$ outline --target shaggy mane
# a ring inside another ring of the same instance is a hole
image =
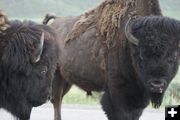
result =
[[[98,33],[97,34],[109,41],[115,38],[118,31],[121,26],[124,26],[124,22],[130,17],[140,15],[146,15],[150,13],[156,15],[161,15],[161,10],[159,9],[159,5],[158,1],[154,0],[114,0],[114,2],[113,3],[109,3],[107,0],[103,2],[100,5],[93,9],[81,15],[80,18],[75,24],[73,28],[71,33],[69,34],[65,40],[66,44],[69,41],[77,38],[87,30],[92,27],[96,27]],[[147,10],[144,10],[143,6],[148,6]]]
[[[110,4],[106,1],[103,2],[98,6],[94,9],[90,10],[91,11],[86,12],[80,16],[80,18],[75,24],[72,31],[67,37],[65,41],[66,42],[68,42],[70,40],[76,39],[88,29],[95,26],[101,36],[105,36],[108,40],[112,39],[116,30],[120,27],[120,24],[122,19],[125,15],[128,9],[128,4],[131,4],[135,1],[133,0],[122,0],[114,3]]]

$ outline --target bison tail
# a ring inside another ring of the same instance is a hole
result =
[[[45,17],[42,23],[45,25],[47,25],[50,20],[52,19],[56,19],[56,17],[57,17],[55,13],[47,13],[45,16]]]

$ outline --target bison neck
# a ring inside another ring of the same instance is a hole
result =
[[[143,84],[138,82],[140,82],[140,80],[138,78],[136,74],[136,71],[133,66],[132,63],[130,52],[130,50],[129,46],[123,46],[125,47],[120,46],[116,46],[118,47],[115,47],[109,50],[107,61],[108,61],[108,78],[111,80],[115,79],[116,80],[119,82],[122,82],[122,85],[127,84]]]

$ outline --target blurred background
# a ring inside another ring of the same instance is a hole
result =
[[[10,19],[18,19],[22,20],[27,19],[33,20],[37,22],[41,22],[47,12],[53,12],[61,16],[65,16],[69,15],[74,16],[79,15],[89,9],[93,8],[103,1],[104,0],[0,0],[0,9],[4,10],[7,14]],[[66,104],[79,104],[98,105],[99,103],[99,98],[101,97],[101,93],[93,93],[93,97],[87,97],[85,92],[81,91],[78,87],[73,87],[70,92],[66,95],[64,100],[63,103]],[[180,72],[179,71],[174,81],[173,82],[169,87],[169,89],[166,93],[162,108],[163,106],[170,104],[174,104],[172,105],[178,104],[178,96],[180,99],[180,79],[179,81],[180,76]],[[178,19],[180,20],[180,0],[160,0],[160,4],[164,15],[167,16]]]
[[[58,14],[59,15],[63,16],[72,15],[78,15],[87,10],[94,7],[104,0],[0,0],[0,9],[5,10],[9,17],[10,16],[11,18],[24,19],[30,19],[41,20],[41,18],[43,18],[45,13],[49,12],[53,12]],[[164,15],[170,16],[175,18],[180,19],[180,0],[160,0],[161,7],[163,10]]]

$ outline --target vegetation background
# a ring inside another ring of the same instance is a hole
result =
[[[104,0],[0,0],[0,9],[4,10],[11,19],[22,19],[20,20],[27,19],[34,20],[38,22],[41,22],[47,12],[53,12],[61,16],[73,15],[71,16],[79,15],[89,9],[93,8],[103,1]],[[81,91],[77,87],[73,87],[70,92],[66,95],[64,100],[63,102],[67,104],[88,104],[95,105],[99,104],[99,100],[98,100],[101,95],[102,94],[97,93],[93,93],[93,97],[87,97],[85,92]],[[166,16],[172,17],[180,20],[180,0],[160,0],[160,4],[163,11],[163,14]],[[177,97],[180,93],[180,87],[176,86],[180,83],[180,80],[178,83],[178,81],[180,77],[180,73],[179,71],[175,79],[167,92],[164,100],[163,105],[172,104],[179,104],[173,99],[172,98],[171,94],[175,87],[177,91],[176,90]]]
[[[58,14],[59,15],[63,16],[72,15],[78,15],[87,10],[94,7],[104,0],[0,0],[0,9],[5,10],[8,15],[9,16],[13,18],[20,18],[25,19],[23,18],[30,19],[34,19],[43,18],[45,13],[49,12],[53,12]],[[161,7],[163,10],[163,12],[165,15],[180,19],[180,0],[160,0]]]

